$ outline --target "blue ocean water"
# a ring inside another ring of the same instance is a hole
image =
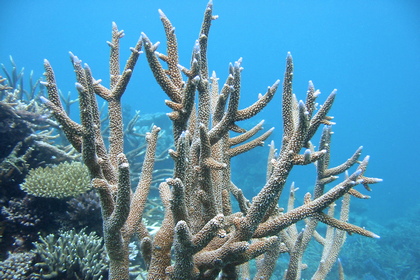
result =
[[[322,91],[321,102],[334,88],[339,90],[331,115],[335,117],[332,164],[338,164],[345,160],[360,146],[364,146],[364,154],[372,157],[366,175],[383,178],[385,182],[372,186],[371,200],[355,203],[364,209],[362,215],[382,225],[406,215],[419,207],[420,166],[416,149],[420,144],[420,124],[417,107],[420,102],[420,4],[417,0],[329,1],[230,1],[214,0],[214,13],[220,16],[212,25],[209,42],[209,70],[215,70],[222,81],[226,78],[229,63],[243,57],[242,95],[241,108],[249,105],[275,81],[283,78],[286,53],[290,51],[295,61],[294,90],[299,99],[304,99],[309,79]],[[126,34],[121,43],[123,62],[129,56],[129,47],[134,46],[141,32],[145,32],[153,42],[166,40],[157,10],[161,8],[175,26],[179,44],[181,64],[188,65],[207,1],[77,1],[40,1],[1,1],[0,62],[7,66],[10,54],[18,66],[25,67],[26,74],[33,69],[35,78],[43,73],[43,59],[48,59],[54,68],[60,89],[64,92],[71,91],[75,97],[74,76],[68,54],[70,50],[91,67],[95,78],[108,83],[108,63],[109,49],[106,43],[111,34],[111,22],[115,21]],[[130,85],[122,100],[133,109],[146,113],[171,111],[162,102],[166,97],[156,84],[148,68],[145,57],[141,56]],[[272,137],[280,146],[281,134],[280,91],[276,97],[257,119],[266,119],[266,128],[273,126],[277,128]],[[296,170],[294,175],[303,195],[314,182],[314,178]],[[250,180],[257,190],[264,184],[264,172],[256,172]],[[158,50],[166,54],[163,42]],[[261,151],[251,156],[261,156]]]

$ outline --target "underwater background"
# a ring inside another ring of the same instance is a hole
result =
[[[420,2],[415,0],[331,1],[230,1],[215,0],[214,13],[220,16],[212,24],[208,54],[210,71],[214,70],[222,81],[227,77],[229,63],[243,57],[242,88],[240,107],[248,106],[275,81],[283,78],[286,54],[290,51],[294,59],[294,94],[304,100],[309,80],[322,92],[321,101],[334,89],[338,89],[336,101],[330,113],[334,118],[332,149],[332,165],[342,163],[362,144],[364,155],[370,154],[369,173],[385,180],[380,184],[374,185],[369,200],[352,200],[351,215],[357,225],[364,226],[382,236],[378,241],[358,236],[349,236],[341,253],[345,271],[356,279],[420,279],[420,255],[414,248],[419,248],[420,182],[420,165],[417,151],[420,145],[420,123],[419,119],[420,89]],[[116,22],[119,28],[124,30],[125,36],[121,41],[121,55],[124,62],[142,31],[154,42],[166,40],[157,10],[161,8],[176,28],[182,65],[188,65],[207,1],[44,1],[9,1],[1,0],[0,61],[6,68],[10,67],[10,54],[19,69],[23,67],[26,76],[32,69],[35,80],[43,74],[43,59],[48,59],[54,68],[59,88],[65,93],[70,91],[73,99],[77,97],[73,69],[68,56],[69,50],[90,66],[96,79],[102,79],[106,85],[109,81],[108,66],[109,48],[105,42],[111,39],[111,22]],[[123,100],[132,115],[137,109],[143,114],[169,111],[163,101],[166,97],[157,84],[148,68],[145,56],[141,56]],[[234,160],[233,170],[237,185],[242,187],[247,197],[255,195],[265,182],[266,155],[269,149],[265,146]],[[279,93],[259,117],[266,119],[264,128],[279,127],[268,140],[281,144],[281,97]],[[313,166],[295,168],[290,178],[300,189],[297,194],[300,204],[304,194],[312,188],[316,175]],[[256,123],[243,123],[247,129]],[[158,50],[166,52],[163,42]],[[77,119],[78,113],[74,109],[72,116]],[[235,170],[235,161],[242,162]]]

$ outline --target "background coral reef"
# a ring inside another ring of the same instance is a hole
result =
[[[354,262],[363,272],[366,279],[416,279],[419,268],[412,264],[419,258],[411,249],[419,246],[419,241],[411,236],[405,239],[400,232],[417,232],[416,217],[408,214],[415,213],[418,194],[417,162],[411,151],[418,145],[420,127],[413,104],[420,103],[416,77],[420,77],[419,60],[419,4],[415,1],[394,2],[390,1],[354,1],[350,4],[328,2],[320,3],[265,2],[257,5],[253,2],[219,1],[215,13],[222,15],[218,22],[223,28],[212,30],[212,36],[218,40],[227,40],[231,43],[209,50],[224,63],[215,62],[211,69],[223,67],[226,61],[232,61],[243,55],[245,71],[244,86],[252,92],[258,91],[255,79],[261,84],[268,84],[284,70],[278,68],[279,61],[283,61],[283,54],[290,50],[294,52],[298,61],[296,91],[304,92],[306,80],[314,79],[319,87],[327,89],[332,85],[339,87],[340,100],[332,110],[338,123],[334,141],[342,143],[351,151],[354,147],[349,144],[355,133],[362,135],[365,148],[377,159],[386,154],[386,160],[372,162],[369,169],[372,173],[381,175],[385,180],[367,208],[356,202],[352,207],[352,212],[373,217],[375,223],[383,226],[371,228],[382,236],[381,240],[372,242],[356,236],[349,237],[343,253],[343,262],[347,271],[351,272],[354,258],[360,261]],[[140,31],[157,34],[155,38],[162,38],[160,23],[149,14],[162,7],[169,16],[182,10],[195,23],[181,28],[183,21],[171,17],[187,43],[193,41],[198,31],[194,28],[201,22],[201,14],[195,12],[206,3],[186,1],[178,1],[176,7],[165,1],[141,2],[138,7],[133,2],[129,13],[126,7],[115,7],[114,3],[103,1],[102,13],[92,14],[85,2],[75,14],[74,7],[78,1],[56,6],[49,1],[8,4],[1,6],[4,11],[1,20],[7,27],[0,30],[1,38],[9,38],[0,45],[0,61],[8,66],[10,53],[25,69],[34,69],[39,77],[42,72],[42,61],[47,55],[67,73],[70,68],[69,64],[60,65],[62,58],[71,49],[83,57],[97,57],[95,69],[106,69],[107,48],[97,48],[108,37],[110,22],[115,19],[126,31],[127,37],[123,44],[135,41]],[[32,227],[31,232],[36,235],[40,220],[50,221],[60,215],[32,212],[52,203],[44,200],[35,203],[33,198],[25,197],[18,188],[5,188],[1,185],[2,207],[1,230],[3,234],[1,252],[4,258],[10,247],[3,247],[7,230],[21,231],[15,227]],[[124,100],[132,104],[132,110],[140,109],[145,112],[166,109],[158,97],[156,100]],[[367,256],[361,257],[351,252],[351,244],[365,242]],[[139,73],[139,83],[148,84],[144,91],[152,93],[157,92],[146,73]],[[252,180],[244,183],[249,193],[253,192],[252,187],[263,180],[264,174],[255,173]],[[73,79],[60,78],[63,92],[74,91]],[[273,74],[269,77],[259,76],[256,70],[267,66]],[[313,178],[308,178],[298,184],[303,193],[313,182]],[[13,248],[19,247],[21,240],[32,240],[36,237],[20,237],[6,243],[17,243]],[[359,123],[357,131],[346,132],[340,128]],[[22,166],[26,162],[18,156],[12,164]],[[97,24],[86,28],[86,17]],[[47,42],[52,33],[56,41],[53,45]],[[24,175],[13,174],[13,178],[23,181]],[[64,212],[78,213],[63,206]],[[267,109],[266,116],[278,114]],[[10,202],[6,205],[4,199],[5,195]],[[404,263],[397,263],[397,259],[404,259]],[[190,45],[180,49],[190,50]],[[264,51],[257,48],[264,44]],[[29,44],[32,51],[26,51]],[[128,90],[135,91],[135,85]],[[31,166],[38,166],[43,160]],[[363,221],[367,225],[373,221]],[[281,126],[276,123],[267,125]],[[343,150],[343,155],[350,154]],[[365,110],[367,104],[371,109]],[[237,40],[232,40],[233,34]]]

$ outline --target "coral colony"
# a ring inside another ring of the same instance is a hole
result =
[[[113,22],[110,59],[110,85],[106,87],[76,55],[70,54],[76,76],[81,122],[77,123],[68,116],[69,102],[59,92],[52,65],[45,59],[45,81],[41,83],[49,95],[39,97],[54,116],[56,121],[17,118],[23,109],[17,108],[11,96],[17,93],[2,80],[1,86],[3,113],[22,130],[22,139],[14,143],[2,163],[2,181],[11,179],[17,171],[28,176],[21,183],[20,199],[11,200],[1,211],[8,222],[17,224],[27,217],[29,224],[14,227],[32,233],[26,236],[14,235],[15,242],[29,238],[33,243],[25,246],[31,251],[10,254],[0,272],[3,280],[18,274],[33,279],[103,279],[209,279],[270,279],[274,273],[284,279],[301,279],[305,269],[311,270],[312,279],[325,279],[336,263],[334,279],[344,279],[345,270],[337,257],[348,233],[378,238],[376,234],[348,222],[350,197],[369,198],[354,188],[360,186],[370,191],[369,185],[382,180],[365,176],[369,156],[361,158],[362,147],[341,164],[330,168],[331,141],[333,121],[328,113],[336,97],[335,89],[318,109],[317,102],[319,92],[310,81],[305,101],[299,101],[292,92],[293,62],[291,54],[287,54],[284,82],[276,81],[249,107],[239,108],[241,89],[241,59],[230,65],[226,80],[221,84],[215,73],[209,74],[207,53],[211,23],[218,17],[213,15],[213,5],[210,1],[206,8],[200,32],[193,49],[190,65],[180,67],[175,29],[163,12],[159,11],[166,35],[167,55],[157,51],[159,44],[154,44],[144,32],[132,50],[124,68],[120,70],[119,43],[124,34]],[[153,125],[145,137],[147,143],[140,151],[144,159],[139,167],[140,178],[133,188],[132,169],[138,162],[126,148],[128,134],[139,129],[133,129],[139,117],[137,113],[129,125],[124,125],[121,100],[139,58],[147,60],[156,81],[168,98],[165,103],[172,111],[167,115],[172,123],[172,148],[165,151],[171,158],[173,169],[162,171],[165,178],[158,186],[159,202],[149,195],[155,186],[154,174],[159,156],[155,153],[164,129]],[[283,134],[278,148],[270,142],[267,163],[267,180],[255,197],[247,198],[231,173],[232,158],[264,144],[274,129],[261,133],[263,120],[248,131],[240,127],[240,121],[251,119],[260,113],[278,91],[282,91],[282,104]],[[305,194],[302,205],[295,206],[296,189],[294,185],[283,194],[288,175],[295,166],[312,164],[316,165],[316,180],[312,193]],[[56,231],[38,227],[48,214],[39,210],[35,213],[25,210],[42,202],[74,197],[63,204],[67,221],[55,224]],[[89,222],[83,222],[89,212],[102,216],[101,238],[93,235]],[[318,263],[306,263],[302,258],[314,241],[323,248]],[[59,162],[29,162],[33,153],[41,153],[47,147]],[[52,142],[53,137],[38,132],[52,128],[69,146]],[[96,95],[107,102],[109,123],[103,120]],[[278,202],[282,194],[290,197],[287,207],[282,209]],[[318,130],[321,135],[316,150],[312,140]],[[334,214],[337,199],[342,199],[340,214]],[[30,263],[34,266],[13,266],[13,262]],[[34,134],[40,134],[37,139],[23,140]],[[92,187],[98,195],[86,193]],[[40,238],[35,231],[44,232]],[[85,164],[84,170],[78,160]],[[68,229],[78,227],[78,231]]]

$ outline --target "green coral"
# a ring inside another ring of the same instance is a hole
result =
[[[73,162],[71,163],[65,162],[53,167],[41,167],[30,170],[25,180],[21,185],[21,189],[30,194],[39,197],[59,198],[72,197],[76,196],[87,191],[91,188],[89,176],[87,167],[83,164],[79,162]]]
[[[39,271],[38,273],[34,273],[31,275],[37,279],[91,279],[93,280],[105,278],[107,271],[108,265],[102,238],[97,236],[92,232],[88,235],[83,230],[78,233],[74,230],[68,231],[60,231],[57,237],[51,233],[44,238],[40,236],[40,241],[34,243],[35,249],[32,250],[33,253],[37,254],[42,261],[35,264]]]

